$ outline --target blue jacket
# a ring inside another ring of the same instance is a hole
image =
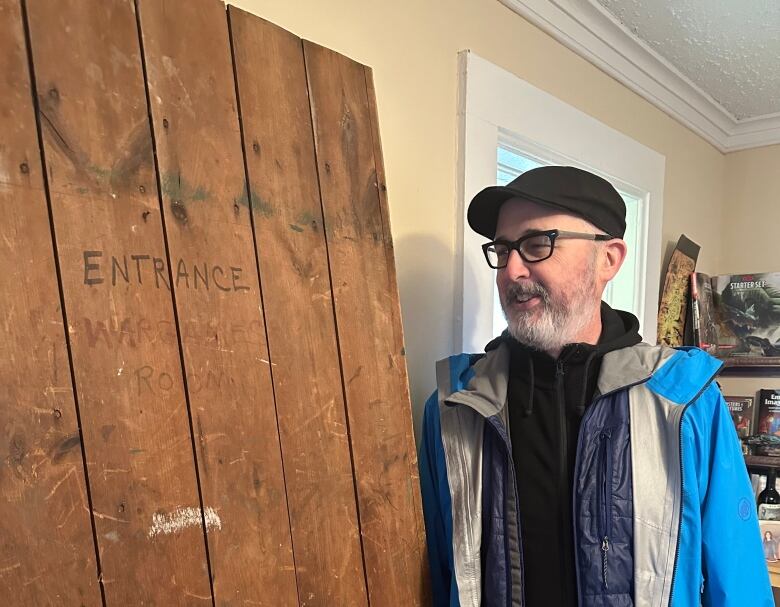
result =
[[[770,607],[774,605],[762,548],[753,494],[732,420],[714,379],[722,364],[699,349],[673,349],[642,344],[607,353],[603,360],[594,402],[588,407],[580,427],[572,492],[576,575],[580,607],[671,606]],[[486,354],[454,356],[437,364],[437,391],[426,404],[419,462],[435,607],[524,606],[521,530],[513,464],[506,406],[509,352],[504,344]]]

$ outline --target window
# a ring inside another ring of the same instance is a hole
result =
[[[462,307],[454,342],[466,351],[480,351],[489,340],[506,327],[495,287],[495,274],[484,262],[480,248],[484,239],[471,231],[465,219],[468,201],[482,188],[494,184],[505,184],[529,169],[548,164],[562,164],[580,167],[600,175],[612,182],[626,203],[628,256],[618,275],[605,289],[604,300],[616,308],[630,311],[638,316],[644,340],[654,344],[656,334],[657,292],[660,276],[662,198],[665,161],[664,157],[569,105],[466,50],[460,56],[459,142],[459,193],[461,203],[457,276],[462,295]]]

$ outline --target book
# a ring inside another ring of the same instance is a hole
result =
[[[780,436],[780,389],[762,389],[759,391],[758,406],[758,433]]]
[[[701,342],[700,333],[701,328],[700,323],[699,300],[699,293],[697,283],[697,274],[694,270],[691,274],[690,280],[691,303],[692,312],[691,317],[693,326],[692,329],[693,343],[698,346]]]
[[[658,316],[657,335],[658,344],[673,346],[679,346],[690,342],[685,339],[686,317],[689,313],[688,304],[690,289],[690,274],[694,271],[700,250],[700,246],[683,235],[681,235],[669,261],[660,300]]]
[[[718,354],[718,320],[713,298],[712,285],[712,280],[709,275],[699,272],[692,272],[691,277],[691,288],[694,301],[695,313],[698,318],[698,322],[694,321],[694,340],[693,344],[711,354]]]
[[[780,356],[780,272],[776,273],[742,274],[715,276],[711,278],[713,297],[713,308],[717,321],[717,355],[725,356],[774,357]]]
[[[755,415],[754,398],[750,396],[723,396],[733,419],[737,435],[742,439],[755,434]]]

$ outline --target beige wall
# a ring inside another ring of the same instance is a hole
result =
[[[780,250],[777,246],[778,239],[777,231],[780,226],[780,144],[732,153],[726,156],[726,183],[724,191],[723,222],[721,237],[720,259],[716,274],[780,271]],[[719,379],[724,392],[734,396],[754,396],[760,388],[780,388],[780,377],[759,378],[751,377],[727,377]]]
[[[728,154],[726,158],[726,181],[723,211],[724,224],[721,233],[721,256],[717,274],[780,271],[780,249],[777,245],[780,226],[780,144]]]
[[[380,126],[384,153],[412,393],[417,423],[423,402],[434,386],[434,361],[452,352],[454,253],[457,208],[455,204],[457,52],[467,48],[666,156],[666,177],[663,232],[664,240],[675,241],[682,231],[702,245],[701,269],[715,273],[720,259],[721,213],[726,159],[715,148],[500,4],[498,0],[381,0],[231,0],[236,4],[301,36],[338,51],[374,68]]]

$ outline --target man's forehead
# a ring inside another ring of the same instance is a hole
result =
[[[520,198],[512,198],[504,203],[499,210],[496,232],[496,236],[510,236],[520,232],[538,229],[569,228],[573,227],[582,228],[586,221],[581,217],[567,211]]]

